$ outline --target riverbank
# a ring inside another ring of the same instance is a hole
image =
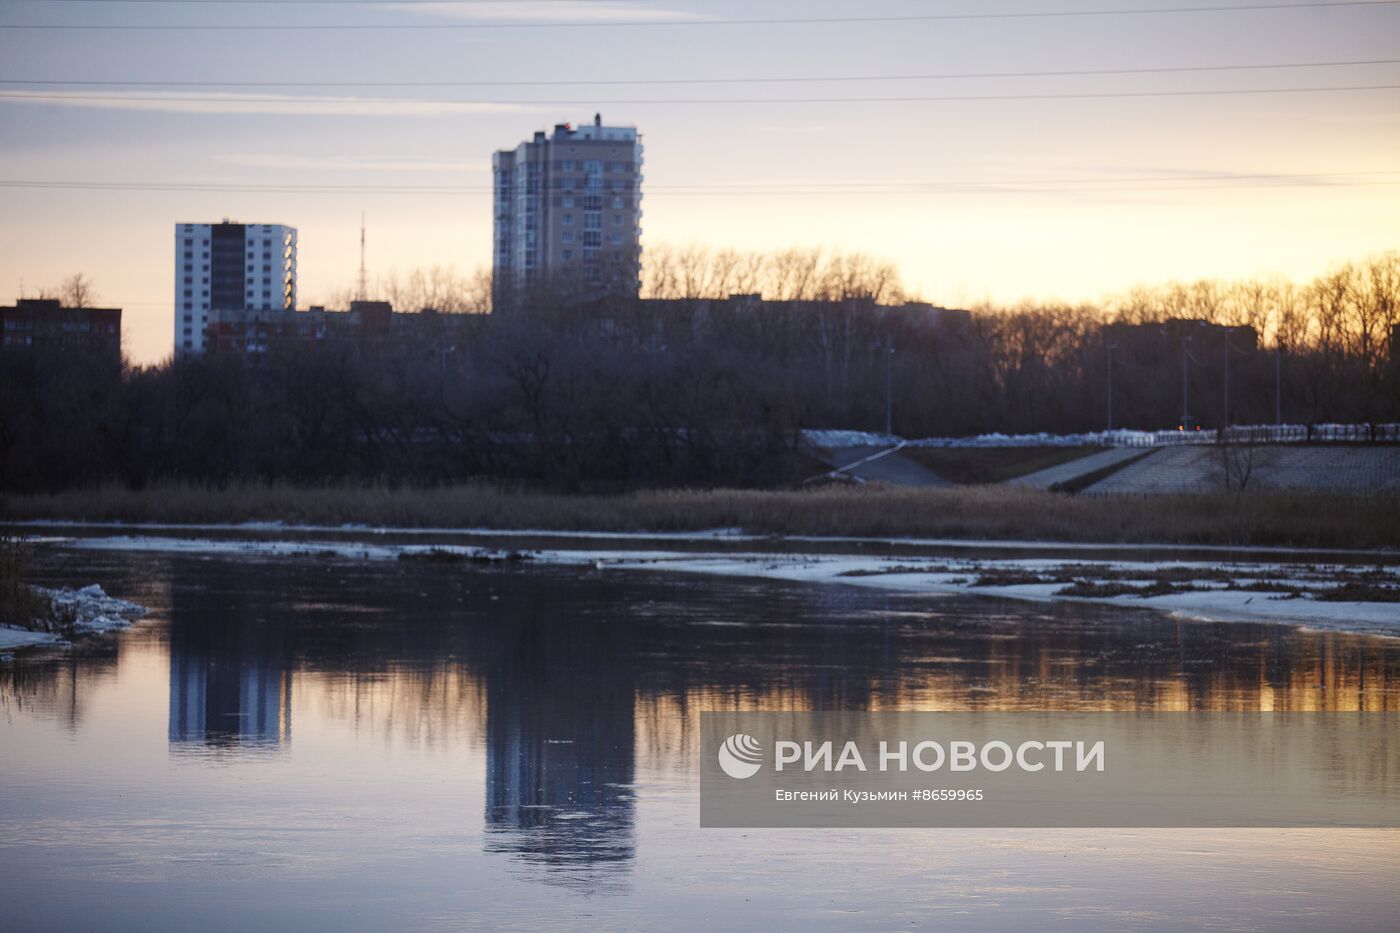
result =
[[[1118,556],[1104,558],[1098,545],[1034,544],[1035,556],[1000,556],[1009,547],[991,542],[922,542],[920,556],[860,553],[862,542],[845,539],[760,540],[731,534],[558,537],[528,550],[463,541],[491,536],[438,530],[427,541],[405,542],[408,535],[389,529],[343,530],[333,538],[278,528],[243,529],[236,536],[189,536],[105,533],[88,528],[83,536],[43,538],[43,546],[83,550],[205,555],[229,559],[285,559],[430,562],[436,564],[535,564],[575,567],[585,574],[643,571],[761,578],[822,585],[848,585],[915,593],[978,596],[1040,602],[1076,602],[1150,609],[1197,620],[1275,622],[1320,629],[1400,637],[1400,555],[1379,552],[1360,563],[1354,551],[1334,555],[1281,549],[1244,558],[1241,551],[1215,558],[1190,555],[1194,548],[1166,549],[1171,557],[1120,547]]]
[[[610,495],[570,495],[512,490],[481,484],[433,488],[400,488],[348,486],[238,485],[216,488],[174,484],[136,490],[108,487],[35,495],[0,495],[0,522],[63,521],[181,524],[273,522],[283,525],[370,525],[408,528],[441,527],[623,533],[680,533],[727,527],[755,535],[850,537],[903,537],[1131,544],[1170,544],[1328,548],[1400,548],[1400,493],[1346,495],[1275,492],[1188,494],[1151,496],[1076,496],[1036,489],[989,486],[930,489],[878,487],[828,487],[800,490],[659,490]]]
[[[128,627],[146,612],[145,608],[137,604],[110,596],[96,583],[79,589],[52,589],[34,586],[28,587],[36,603],[44,607],[46,617],[25,619],[13,618],[0,619],[0,650],[66,643],[78,637],[109,632]]]

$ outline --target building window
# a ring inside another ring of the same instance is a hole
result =
[[[562,221],[565,226],[573,226],[573,213],[567,213],[563,215]]]

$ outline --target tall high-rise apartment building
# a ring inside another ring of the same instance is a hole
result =
[[[176,355],[203,352],[206,346],[205,331],[212,310],[294,310],[296,306],[296,268],[297,232],[293,227],[273,224],[243,224],[226,221],[216,224],[177,223],[175,230],[175,297],[174,342]]]
[[[497,306],[508,303],[512,291],[538,284],[584,293],[618,292],[636,294],[640,281],[641,192],[643,149],[636,127],[605,127],[599,115],[591,125],[558,124],[548,136],[541,131],[512,150],[497,151],[493,159],[494,191],[494,280]]]

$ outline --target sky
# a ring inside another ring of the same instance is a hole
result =
[[[1252,0],[867,0],[859,4],[826,0],[557,0],[439,3],[386,0],[6,0],[0,4],[0,290],[0,302],[86,274],[104,304],[123,307],[123,346],[134,363],[153,363],[171,354],[176,222],[286,223],[299,229],[298,289],[303,308],[352,287],[358,274],[360,218],[365,215],[370,279],[440,265],[465,273],[491,264],[490,156],[562,121],[636,125],[645,140],[643,244],[762,250],[803,247],[867,253],[896,263],[909,290],[944,306],[1036,300],[1093,301],[1140,283],[1279,275],[1305,280],[1337,264],[1400,247],[1400,2],[1306,4]]]

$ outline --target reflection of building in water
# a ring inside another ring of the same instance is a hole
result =
[[[203,743],[207,745],[239,745],[280,744],[290,739],[291,721],[291,671],[270,666],[256,659],[237,661],[172,651],[170,671],[169,740],[173,743]]]
[[[514,644],[506,646],[498,664],[490,665],[487,693],[486,827],[491,834],[487,851],[507,852],[546,873],[545,880],[598,891],[616,883],[616,873],[629,867],[634,854],[634,680],[630,650],[575,618],[552,624],[531,620],[520,624]]]
[[[284,625],[270,625],[235,606],[225,608],[226,616],[212,616],[205,605],[200,612],[184,613],[178,597],[172,604],[170,635],[170,682],[168,735],[171,746],[196,744],[215,747],[276,747],[291,740],[291,672]]]

